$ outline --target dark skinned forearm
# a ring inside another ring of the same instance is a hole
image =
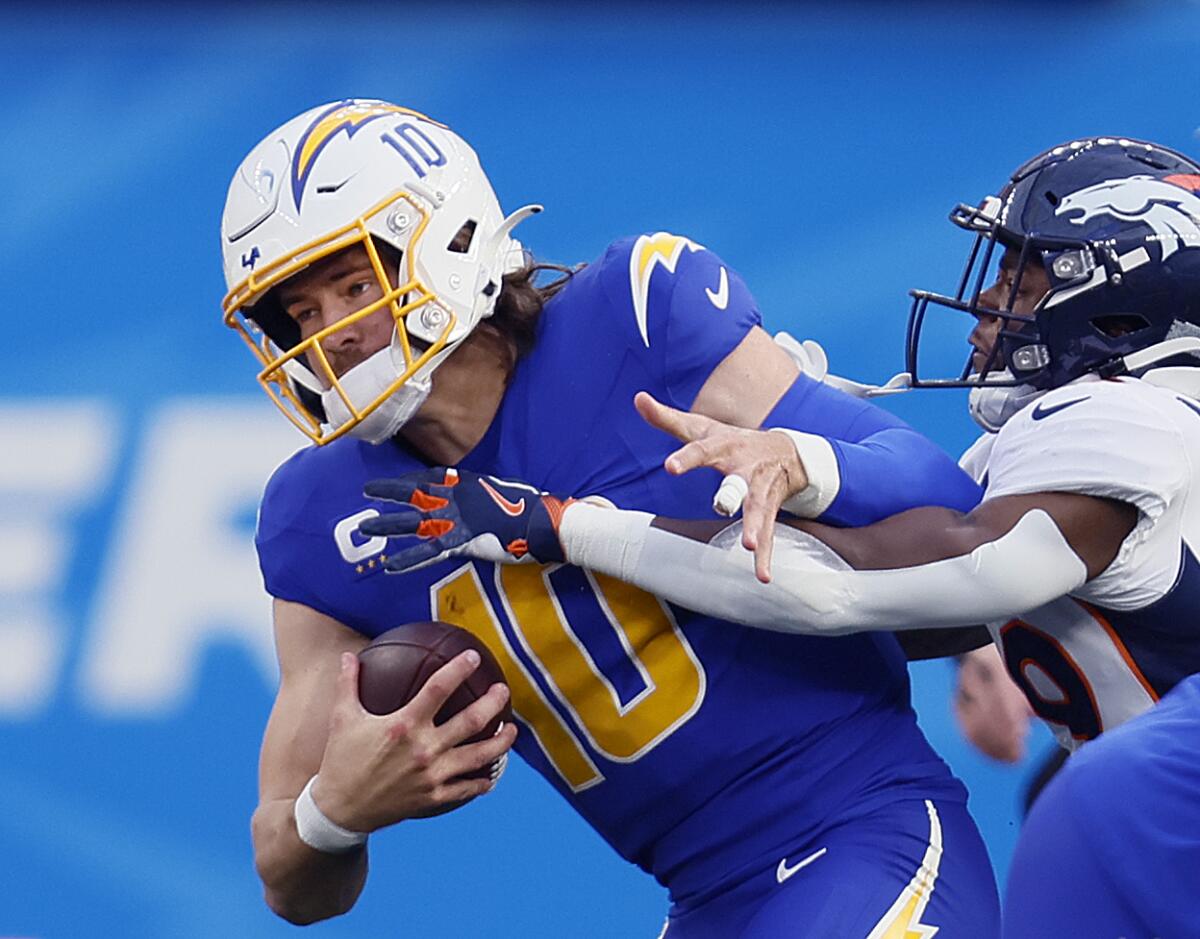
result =
[[[829,546],[856,570],[879,570],[911,567],[969,553],[977,545],[964,528],[965,515],[952,509],[937,507],[924,507],[910,510],[861,528],[838,528],[812,521],[781,517],[780,522],[809,533]]]
[[[965,515],[949,508],[924,507],[910,510],[862,528],[839,528],[816,522],[781,516],[779,522],[809,533],[829,546],[852,567],[859,570],[875,570],[908,567],[969,553],[976,546],[962,530]],[[689,521],[660,517],[654,518],[654,527],[698,541],[708,541],[731,522],[717,521]]]

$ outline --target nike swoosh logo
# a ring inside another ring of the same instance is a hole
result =
[[[820,858],[827,852],[827,848],[822,848],[798,862],[794,865],[789,867],[787,864],[787,857],[781,859],[777,868],[776,875],[777,882],[781,884],[783,883],[802,869]]]
[[[503,496],[483,479],[479,479],[479,483],[489,495],[496,504],[508,515],[512,517],[519,517],[525,510],[526,506],[524,496],[517,502],[512,502]]]
[[[1031,415],[1032,419],[1036,421],[1042,420],[1065,409],[1090,399],[1090,395],[1085,397],[1065,402],[1047,407],[1040,403],[1036,405]]]
[[[709,288],[705,287],[705,292],[709,299],[718,310],[722,310],[726,309],[729,298],[729,289],[728,276],[726,268],[721,267],[718,287],[715,293]]]
[[[1200,414],[1200,406],[1194,401],[1181,397],[1177,396],[1177,400],[1196,413]]]
[[[316,192],[319,194],[330,194],[338,192],[348,181],[349,183],[350,176],[348,178],[338,183],[325,185],[317,187]]]

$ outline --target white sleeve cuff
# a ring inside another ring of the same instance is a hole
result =
[[[570,503],[564,512],[559,529],[559,537],[568,563],[637,584],[636,575],[644,542],[654,516],[648,513],[610,508],[582,501]]]
[[[807,487],[784,502],[781,508],[795,516],[805,518],[816,518],[828,509],[840,491],[840,471],[835,453],[830,442],[824,437],[787,428],[777,427],[770,430],[787,436],[791,439],[809,481]]]

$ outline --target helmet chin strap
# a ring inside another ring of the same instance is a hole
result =
[[[968,398],[968,407],[971,418],[987,433],[997,433],[1010,418],[1046,392],[1025,384],[1013,386],[1007,385],[983,385],[971,388]],[[995,374],[1006,380],[1011,380],[1012,374],[1007,369]]]
[[[394,436],[415,414],[427,399],[432,387],[431,374],[460,343],[461,339],[441,350],[401,386],[388,395],[347,433],[372,444],[378,444]],[[349,370],[337,381],[356,412],[361,412],[382,396],[407,367],[397,333],[393,331],[391,343]],[[528,205],[509,215],[489,239],[483,250],[480,271],[480,293],[491,299],[499,286],[498,280],[504,274],[520,269],[524,262],[523,247],[509,235],[518,223],[543,210],[541,205]],[[337,389],[324,388],[310,369],[293,358],[282,367],[290,380],[320,397],[326,418],[323,428],[329,433],[356,420],[354,414]],[[418,193],[437,205],[436,195],[417,188]]]
[[[442,361],[458,347],[458,343],[444,347],[402,385],[382,400],[374,410],[349,430],[348,434],[373,444],[379,444],[392,437],[414,416],[429,396],[432,386],[431,374]],[[392,342],[339,377],[339,383],[357,410],[361,411],[385,393],[405,368],[403,353],[397,333],[393,332]],[[340,395],[335,389],[322,389],[321,397],[327,420],[325,428],[332,431],[355,419]]]
[[[1150,368],[1155,363],[1185,355],[1200,356],[1200,335],[1187,334],[1175,336],[1125,356],[1121,361],[1125,374],[1133,375],[1148,383],[1172,390],[1200,400],[1200,362],[1195,366],[1169,366],[1157,369]],[[1050,389],[1037,389],[1030,385],[1004,386],[985,385],[971,389],[969,396],[969,411],[976,423],[990,433],[997,433],[1007,420]],[[1011,372],[1005,370],[999,377],[1011,378]],[[1096,378],[1095,372],[1076,380],[1089,377]],[[1181,332],[1191,332],[1185,328]]]
[[[368,414],[347,432],[351,435],[377,445],[393,436],[420,407],[428,396],[431,386],[427,370],[422,376],[414,376],[385,398]],[[338,384],[359,413],[384,393],[397,378],[392,349],[393,344],[375,353],[339,377]],[[325,428],[331,432],[356,419],[337,389],[324,389],[320,395],[327,420]]]

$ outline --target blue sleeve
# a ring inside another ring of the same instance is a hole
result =
[[[701,388],[716,367],[741,343],[752,328],[761,324],[761,315],[749,290],[738,274],[724,265],[719,257],[705,248],[681,259],[678,276],[673,281],[665,341],[667,387],[677,407],[690,409]]]
[[[763,422],[763,427],[785,427],[825,437],[831,444],[839,466],[840,490],[819,521],[845,527],[866,525],[909,509],[932,504],[968,512],[981,500],[982,490],[943,450],[898,418],[868,402],[855,398],[801,375]]]
[[[370,636],[379,631],[377,620],[390,605],[382,601],[382,567],[373,558],[384,548],[350,530],[342,533],[346,543],[340,546],[335,531],[372,504],[360,494],[363,479],[387,473],[370,473],[362,464],[359,453],[367,447],[352,441],[339,441],[324,447],[303,449],[279,467],[267,485],[260,508],[255,543],[266,591],[274,598],[302,604]]]
[[[302,458],[300,452],[278,467],[266,487],[259,510],[255,536],[255,545],[266,592],[274,598],[303,604],[330,615],[314,587],[314,580],[311,575],[312,559],[325,557],[330,539],[319,527],[307,524],[309,515],[306,510],[312,494],[298,470]]]
[[[714,253],[683,237],[662,232],[616,242],[603,259],[603,278],[610,300],[625,311],[625,346],[634,351],[668,403],[687,410],[712,371],[740,344],[750,330],[761,323],[761,315],[745,282]]]

